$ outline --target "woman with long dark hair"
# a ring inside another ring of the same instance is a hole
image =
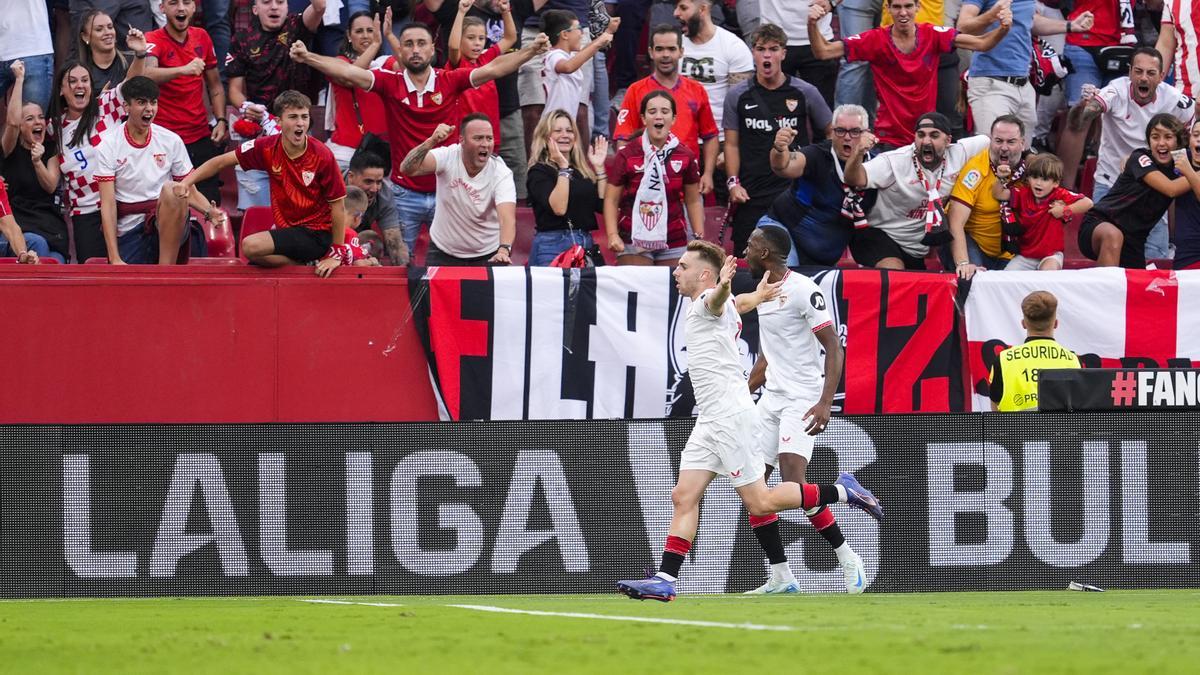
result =
[[[608,144],[604,137],[598,137],[585,158],[574,116],[562,110],[555,110],[544,116],[535,129],[527,178],[528,199],[534,213],[536,229],[528,262],[533,266],[546,266],[561,253],[576,244],[588,250],[593,246],[592,231],[596,229],[596,214],[602,212],[607,181],[605,166]]]
[[[97,146],[103,133],[117,126],[126,114],[125,103],[118,85],[98,94],[94,93],[89,69],[78,61],[69,60],[56,73],[51,106],[50,122],[60,148],[59,165],[65,185],[64,198],[70,214],[75,241],[76,260],[83,263],[90,257],[108,257],[100,224],[98,185],[94,179]],[[134,58],[125,79],[143,74],[146,50],[145,38],[141,31],[132,28],[127,36],[127,43],[134,52]]]
[[[1146,128],[1147,147],[1134,150],[1126,160],[1124,168],[1111,189],[1085,216],[1078,233],[1078,244],[1081,252],[1100,266],[1118,266],[1133,269],[1144,269],[1146,264],[1145,247],[1149,233],[1162,217],[1175,199],[1192,191],[1186,173],[1192,170],[1187,151],[1187,131],[1182,122],[1170,113],[1159,113],[1150,118]]]
[[[351,159],[366,133],[371,133],[387,140],[387,123],[382,101],[377,93],[363,91],[335,78],[330,78],[332,127],[328,145],[343,172],[347,170]],[[337,58],[367,70],[381,50],[384,29],[390,31],[391,8],[386,11],[382,27],[378,18],[365,11],[356,12],[350,16],[346,33]]]
[[[696,156],[670,132],[676,117],[676,100],[666,90],[655,90],[641,100],[640,111],[644,128],[609,160],[607,173],[609,181],[604,204],[604,217],[609,247],[618,257],[618,265],[675,265],[684,253],[688,242],[688,225],[690,221],[695,238],[704,238],[704,216],[699,188],[700,173]]]

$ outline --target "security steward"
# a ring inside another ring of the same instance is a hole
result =
[[[1022,300],[1022,326],[1026,329],[1027,337],[1024,343],[1012,346],[1001,352],[991,371],[990,394],[992,401],[992,409],[1004,412],[1036,410],[1038,402],[1037,391],[1039,374],[1042,369],[1081,368],[1077,355],[1056,342],[1053,337],[1057,324],[1057,298],[1047,291],[1034,291]]]

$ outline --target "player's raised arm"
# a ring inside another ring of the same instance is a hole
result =
[[[724,264],[718,275],[718,282],[713,292],[709,294],[706,300],[706,307],[713,316],[723,316],[725,305],[731,294],[731,281],[736,271],[736,259],[731,256],[726,256]]]
[[[773,283],[769,282],[769,275],[764,275],[760,281],[755,291],[737,295],[734,300],[739,314],[744,314],[754,309],[762,303],[778,297],[781,291],[783,280]]]

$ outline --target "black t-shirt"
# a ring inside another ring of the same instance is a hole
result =
[[[69,247],[67,230],[61,208],[56,204],[54,195],[45,191],[38,181],[33,167],[31,153],[18,141],[12,152],[0,162],[0,172],[7,184],[9,199],[15,219],[23,231],[36,233],[45,237],[51,249],[69,258]],[[57,146],[48,138],[43,163],[57,155]]]
[[[1200,202],[1191,190],[1175,199],[1175,223],[1174,242],[1176,249],[1174,261],[1174,269],[1182,269],[1200,263]]]
[[[518,73],[515,72],[495,80],[498,94],[500,116],[504,117],[520,108],[518,84]],[[484,21],[488,48],[499,42],[504,34],[503,16],[488,9],[474,6],[467,12],[466,17],[476,17]],[[510,5],[512,16],[517,29],[516,41],[512,48],[517,49],[521,47],[521,31],[523,23],[530,17],[534,15],[533,0],[511,0]],[[441,26],[440,32],[447,40],[457,13],[457,4],[451,0],[446,0],[434,15]]]
[[[583,231],[590,231],[597,228],[596,214],[602,212],[604,202],[598,195],[597,184],[576,173],[570,180],[567,211],[564,216],[555,215],[548,202],[549,198],[558,181],[558,167],[543,163],[537,163],[529,169],[527,175],[528,199],[534,214],[537,231],[550,231],[572,229]]]
[[[93,65],[88,67],[93,87],[93,93],[97,95],[107,88],[111,89],[120,85],[125,79],[129,64],[134,58],[132,53],[124,53],[125,61],[118,55],[106,69]]]
[[[741,159],[739,174],[741,184],[753,199],[772,199],[788,187],[790,180],[774,175],[767,160],[777,132],[785,125],[798,131],[791,147],[797,149],[808,145],[814,136],[820,137],[831,121],[831,113],[817,89],[807,82],[793,77],[776,89],[766,89],[754,77],[733,87],[726,96],[723,123],[725,129],[738,131],[738,147]]]
[[[1157,223],[1170,206],[1172,199],[1149,186],[1144,180],[1146,176],[1156,172],[1163,174],[1169,181],[1179,177],[1173,165],[1162,166],[1156,163],[1147,149],[1141,148],[1132,152],[1126,162],[1124,168],[1111,189],[1092,210],[1099,217],[1118,226],[1125,236],[1126,242],[1143,248],[1149,232]]]
[[[831,141],[825,140],[820,143],[806,146],[800,150],[806,161],[803,175],[792,181],[788,187],[776,196],[767,215],[803,235],[796,239],[808,258],[829,265],[835,265],[848,244],[853,233],[853,224],[840,214],[845,194],[834,164],[835,160],[831,148]],[[876,199],[876,190],[866,190],[862,201],[863,211],[869,213]]]

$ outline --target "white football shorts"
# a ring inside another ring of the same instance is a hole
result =
[[[735,488],[750,484],[762,478],[765,472],[764,464],[758,453],[755,440],[757,424],[757,414],[755,408],[749,408],[736,414],[715,419],[696,422],[681,456],[680,470],[705,470],[729,477],[730,482]]]

